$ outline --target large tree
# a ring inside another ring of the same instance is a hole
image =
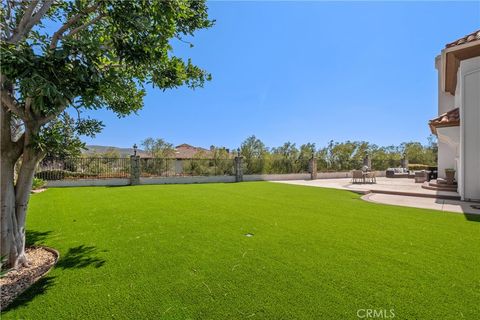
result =
[[[82,134],[93,134],[99,131],[101,125],[98,121],[82,118],[82,110],[106,108],[123,117],[142,108],[145,85],[152,85],[164,90],[184,85],[194,88],[209,80],[210,75],[188,61],[173,55],[173,42],[191,44],[183,37],[191,37],[196,30],[212,26],[213,21],[209,20],[205,1],[127,0],[74,0],[70,1],[52,0],[1,0],[1,77],[0,81],[1,97],[0,119],[1,129],[1,255],[7,257],[8,264],[13,267],[27,263],[24,251],[25,241],[25,219],[35,167],[44,156],[65,143],[65,135],[72,137]],[[66,119],[65,112],[73,110],[77,117],[73,124],[70,120],[67,130],[62,129],[62,120]],[[20,160],[21,166],[15,180],[14,167]]]
[[[252,135],[243,141],[240,147],[240,154],[243,156],[245,164],[245,174],[255,174],[264,173],[267,168],[265,167],[266,163],[266,159],[269,155],[268,150],[263,142],[254,135]]]
[[[144,149],[151,157],[156,158],[169,158],[174,156],[175,150],[174,145],[160,138],[155,139],[150,137],[142,141],[141,144]]]

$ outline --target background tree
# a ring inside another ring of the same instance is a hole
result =
[[[142,141],[141,144],[144,149],[151,157],[158,158],[169,158],[174,156],[175,148],[172,144],[160,138],[155,139],[150,137]]]
[[[263,142],[259,139],[252,135],[243,142],[240,147],[240,153],[243,157],[244,162],[246,167],[244,172],[247,174],[257,174],[262,173],[266,171],[266,158],[268,154],[268,151]]]
[[[399,147],[391,145],[393,146],[377,147],[371,152],[370,156],[372,163],[372,168],[375,170],[383,170],[394,167],[399,167],[402,156],[401,152],[399,151]]]
[[[213,160],[215,165],[215,175],[233,175],[234,173],[233,163],[232,156],[229,152],[225,147],[219,147],[211,146],[210,151],[211,151]]]
[[[298,171],[299,167],[297,162],[299,155],[299,151],[296,147],[295,143],[287,142],[281,146],[276,148],[271,149],[272,160],[271,169],[272,173],[293,173]]]
[[[1,4],[0,30],[1,44],[1,71],[0,82],[1,106],[0,110],[1,138],[0,146],[1,156],[1,256],[7,256],[8,265],[15,266],[27,263],[24,251],[26,211],[35,168],[40,160],[61,142],[61,129],[54,124],[68,108],[77,111],[78,121],[84,124],[74,128],[75,134],[95,134],[100,128],[100,123],[94,120],[82,121],[82,110],[106,108],[122,117],[142,109],[145,92],[144,85],[152,85],[164,90],[184,85],[194,88],[203,85],[204,81],[210,79],[210,75],[193,64],[174,55],[171,39],[192,35],[196,30],[212,26],[212,21],[208,19],[207,8],[204,1],[177,1],[155,0],[126,1],[112,0],[78,0],[74,1],[32,0],[28,1],[4,0]],[[14,184],[14,165],[22,158],[17,178]],[[14,123],[20,123],[20,133],[14,130]]]

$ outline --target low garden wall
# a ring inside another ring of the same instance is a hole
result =
[[[130,185],[130,178],[108,178],[106,179],[82,179],[70,180],[66,179],[64,180],[50,180],[46,181],[46,187],[71,187],[94,186],[123,186]]]
[[[299,173],[295,174],[265,174],[247,175],[243,175],[243,181],[265,181],[286,180],[310,180],[311,177],[310,173]]]
[[[139,185],[170,184],[183,184],[206,183],[231,183],[237,181],[235,176],[222,175],[224,176],[184,176],[162,177],[139,177]],[[108,178],[106,179],[100,179],[52,180],[46,181],[46,187],[71,187],[94,186],[124,186],[132,184],[129,178]],[[243,181],[259,181],[304,180],[310,180],[312,176],[308,173],[297,173],[295,174],[265,174],[243,175]],[[317,172],[317,179],[328,179],[351,178],[351,172]],[[385,171],[375,171],[377,177],[385,177]]]
[[[317,175],[317,179],[330,179],[347,178],[351,178],[352,176],[352,171],[347,171],[345,172],[318,172]],[[376,177],[385,177],[386,173],[385,171],[374,171],[376,175]]]
[[[235,182],[235,176],[182,176],[178,177],[153,177],[145,178],[141,177],[139,185],[163,184],[182,184],[205,183],[222,183]]]

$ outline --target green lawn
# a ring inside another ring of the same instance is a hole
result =
[[[345,191],[260,182],[253,183],[52,189],[32,196],[27,226],[30,239],[58,249],[62,257],[57,267],[35,286],[24,294],[2,315],[2,319],[20,318],[31,319],[313,319],[357,319],[357,309],[393,309],[397,319],[480,319],[480,220],[458,214],[374,204],[362,201],[358,195]]]

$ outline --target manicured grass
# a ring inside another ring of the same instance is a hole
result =
[[[30,239],[58,249],[62,257],[58,265],[47,277],[25,294],[3,315],[2,319],[20,318],[35,319],[357,319],[357,309],[393,309],[397,319],[480,319],[480,221],[457,214],[373,204],[362,201],[358,195],[344,191],[260,182],[255,183],[51,189],[32,197],[28,222]]]

